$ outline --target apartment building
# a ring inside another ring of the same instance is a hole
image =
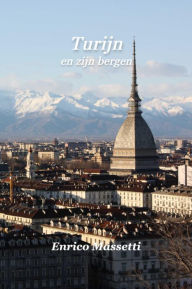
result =
[[[88,256],[86,251],[52,251],[52,242],[60,242],[60,244],[72,244],[75,242],[78,244],[85,244],[80,240],[79,236],[63,234],[45,235],[38,234],[28,230],[24,229],[20,231],[0,234],[0,288],[3,289],[53,289],[75,289],[73,288],[82,289],[88,289]]]

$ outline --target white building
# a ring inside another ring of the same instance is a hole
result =
[[[141,183],[128,184],[120,186],[115,186],[111,184],[95,185],[83,185],[79,184],[71,185],[64,185],[60,186],[51,184],[36,184],[30,183],[18,184],[23,191],[33,196],[36,195],[46,198],[52,198],[64,200],[69,199],[73,199],[80,203],[99,204],[116,204],[129,207],[147,207],[151,208],[151,191],[153,190],[153,186],[149,184],[139,182]]]
[[[59,159],[59,153],[56,151],[39,151],[38,154],[38,158],[41,160],[45,160],[54,161]]]
[[[190,158],[187,154],[185,157],[185,164],[178,167],[178,185],[192,186],[192,168],[190,165],[189,167],[189,162]]]
[[[174,152],[174,150],[172,148],[168,147],[164,147],[159,149],[159,153],[165,154],[169,154]]]
[[[13,158],[17,159],[21,158],[25,158],[27,154],[27,151],[21,150],[7,150],[9,151],[5,151],[5,153],[8,159],[12,159]]]
[[[18,224],[31,227],[33,229],[39,231],[41,231],[41,225],[45,223],[49,222],[52,220],[58,220],[64,217],[68,212],[64,209],[56,209],[58,210],[50,209],[41,209],[29,208],[17,205],[13,205],[15,206],[0,208],[0,219],[5,221],[8,224]]]
[[[33,157],[33,153],[31,148],[29,148],[27,156],[27,160],[26,171],[26,177],[30,179],[34,178],[35,176],[35,167]]]
[[[20,149],[23,150],[29,150],[30,148],[34,150],[34,148],[35,150],[37,145],[33,143],[24,143],[20,142],[22,143],[18,143]]]
[[[178,149],[182,148],[184,143],[184,140],[180,139],[177,139],[176,141],[176,145]]]
[[[170,188],[166,188],[159,191],[152,192],[152,210],[154,210],[158,212],[164,212],[173,214],[184,215],[192,215],[192,187],[188,187],[180,186],[177,187],[173,186]]]

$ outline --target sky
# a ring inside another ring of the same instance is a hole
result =
[[[108,54],[105,58],[131,58],[133,36],[136,40],[136,45],[138,76],[139,91],[142,98],[150,98],[164,96],[187,96],[191,95],[192,86],[191,79],[192,59],[191,55],[192,47],[191,29],[192,25],[192,1],[188,0],[160,0],[143,0],[118,0],[95,1],[35,0],[31,1],[21,0],[9,1],[11,0],[1,1],[0,32],[0,48],[1,54],[0,77],[0,90],[27,89],[41,91],[49,91],[60,94],[81,96],[86,92],[93,92],[101,97],[127,97],[130,92],[131,69],[123,67],[117,68],[103,66],[94,68],[66,67],[60,65],[62,58],[70,58],[74,59],[85,56],[97,58],[103,56],[102,52],[73,51],[74,44],[71,38],[75,36],[83,36],[88,40],[103,40],[104,36],[113,36],[115,40],[123,40],[123,50]]]

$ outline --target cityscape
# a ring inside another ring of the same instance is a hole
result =
[[[73,31],[71,47],[72,53],[82,53],[78,50],[83,47],[83,57],[92,58],[86,52],[102,53],[104,66],[70,68],[68,63],[63,72],[64,81],[55,83],[45,72],[46,80],[39,80],[43,70],[57,70],[50,59],[50,63],[38,72],[35,67],[40,67],[39,60],[31,50],[31,74],[34,68],[37,79],[29,82],[27,70],[23,72],[23,83],[12,79],[4,84],[3,75],[0,79],[0,239],[0,289],[192,289],[192,162],[191,97],[185,94],[191,86],[182,82],[184,93],[181,98],[178,84],[175,98],[170,93],[168,84],[160,87],[156,79],[152,85],[158,89],[156,96],[145,99],[145,89],[150,81],[150,72],[160,81],[163,73],[173,78],[172,86],[183,77],[189,77],[190,73],[183,66],[150,62],[143,73],[139,53],[142,42],[135,37],[129,42],[129,54],[124,59],[125,37],[122,41],[119,33],[115,38],[106,30],[100,40],[87,40],[100,38],[83,36]],[[53,34],[52,27],[45,19],[46,26],[39,21],[39,15],[52,15],[57,27],[60,27],[54,12],[60,13],[58,7],[48,1],[36,14],[38,26]],[[22,24],[21,31],[26,32],[23,23],[26,18],[28,30],[36,25],[30,18],[35,5],[31,3],[28,16],[24,15],[28,8],[22,0],[15,7],[16,15],[23,15],[24,19],[19,19],[16,25]],[[87,12],[78,4],[70,4],[65,1],[58,1],[60,8],[67,8],[76,14],[77,10]],[[102,23],[105,9],[110,9],[111,13],[116,13],[116,9],[124,15],[119,3],[112,2],[111,6],[104,4],[100,17]],[[42,35],[36,27],[37,37],[33,48],[36,53],[41,46]],[[116,55],[109,59],[113,62],[120,61],[118,67],[105,67],[111,54]],[[93,15],[89,7],[87,17],[99,15],[95,5],[97,13]],[[74,58],[76,54],[66,55],[66,60]],[[20,66],[27,66],[25,61],[16,69],[19,75]],[[64,15],[72,23],[71,14]],[[80,85],[79,92],[71,88]],[[114,29],[119,25],[111,20]],[[122,7],[129,9],[125,0]],[[127,79],[126,87],[120,85]],[[181,4],[176,3],[177,13]],[[105,83],[105,79],[109,79],[112,83]],[[138,7],[131,4],[134,10]],[[71,79],[72,84],[66,82]],[[146,44],[143,38],[144,49]],[[173,8],[168,5],[168,10]]]

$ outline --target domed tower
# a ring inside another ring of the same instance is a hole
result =
[[[126,175],[130,174],[134,172],[153,172],[158,170],[158,157],[156,152],[156,148],[153,136],[151,131],[149,127],[143,118],[141,114],[140,105],[141,100],[138,94],[137,87],[136,65],[135,48],[135,40],[133,43],[133,58],[132,83],[131,94],[129,98],[129,108],[127,117],[120,128],[118,132],[115,140],[113,152],[113,156],[111,159],[110,170],[110,174],[122,175]]]

